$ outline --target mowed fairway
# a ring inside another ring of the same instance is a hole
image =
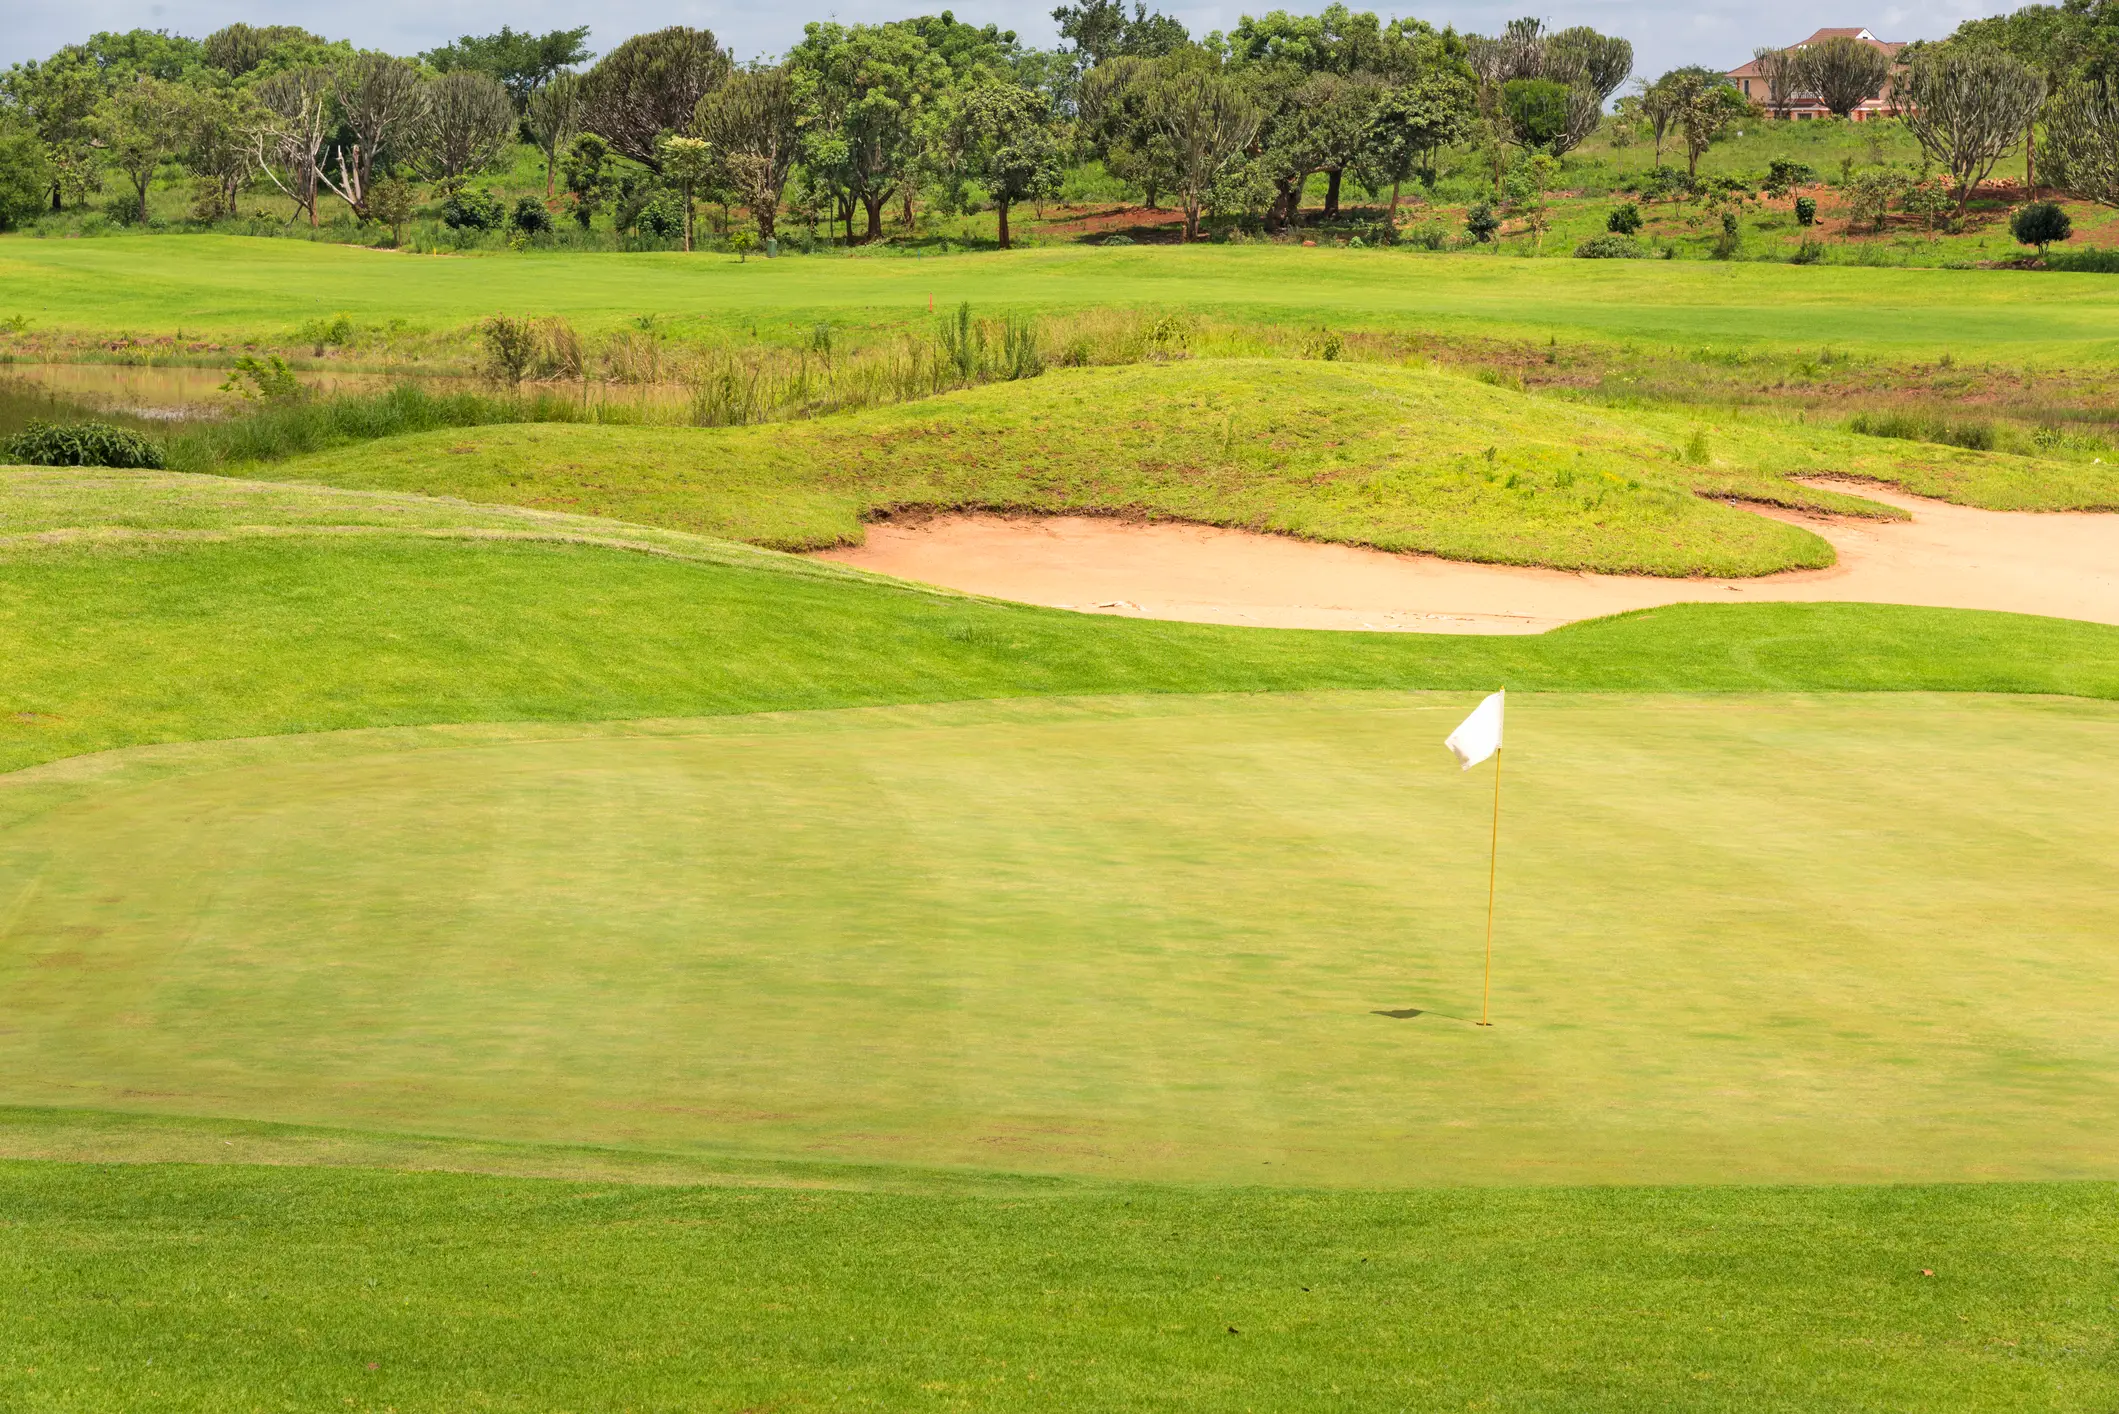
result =
[[[2070,699],[1921,695],[1538,695],[1517,698],[1507,764],[1495,1028],[1476,1030],[1489,778],[1457,771],[1439,741],[1470,701],[1462,694],[1351,693],[980,703],[610,726],[440,728],[144,749],[15,772],[0,790],[0,991],[0,1102],[310,1122],[373,1130],[1141,1178],[1295,1184],[1909,1180],[2110,1176],[2119,1172],[2119,903],[2108,870],[2119,849],[2119,705]]]
[[[1780,264],[1487,259],[1376,251],[1211,246],[1122,250],[1069,246],[991,255],[733,260],[725,256],[661,254],[469,257],[425,256],[287,240],[190,236],[60,241],[0,240],[0,316],[23,315],[35,329],[202,335],[279,334],[310,318],[345,313],[364,325],[459,326],[497,312],[566,316],[590,332],[615,328],[645,313],[741,332],[775,320],[806,332],[811,320],[888,325],[927,318],[931,304],[1066,311],[1125,306],[1166,306],[1262,320],[1459,334],[1795,349],[1832,349],[1894,355],[2103,367],[2119,355],[2112,323],[2119,292],[2104,276],[1967,270],[1800,267]]]

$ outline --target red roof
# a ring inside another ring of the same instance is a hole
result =
[[[1808,38],[1786,48],[1800,50],[1833,38],[1848,38],[1867,43],[1892,57],[1905,47],[1904,42],[1879,41],[1866,27],[1849,28],[1821,28]],[[1728,72],[1728,77],[1736,79],[1761,77],[1755,58]]]

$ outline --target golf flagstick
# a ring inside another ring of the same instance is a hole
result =
[[[1495,751],[1494,800],[1490,845],[1489,900],[1486,929],[1485,958],[1485,973],[1482,994],[1482,1015],[1477,1025],[1490,1027],[1489,1010],[1490,1002],[1498,849],[1498,827],[1500,811],[1500,790],[1502,753],[1498,746]]]
[[[1491,757],[1495,760],[1494,802],[1490,840],[1489,901],[1486,932],[1485,965],[1480,1026],[1490,1026],[1490,1003],[1493,931],[1496,893],[1500,804],[1500,759],[1505,711],[1505,690],[1486,697],[1446,740],[1445,744],[1459,760],[1464,770]]]

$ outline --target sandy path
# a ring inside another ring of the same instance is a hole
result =
[[[1858,601],[2014,611],[2119,624],[2119,514],[2011,513],[1970,509],[1864,485],[1858,493],[1911,511],[1911,523],[1784,514],[1832,542],[1840,558],[1835,568],[1740,580],[1666,579],[1480,565],[1188,525],[1134,523],[1104,518],[966,515],[870,526],[865,546],[825,552],[824,558],[901,578],[1029,603],[1130,616],[1263,626],[1437,632],[1532,633],[1581,619],[1678,601]]]

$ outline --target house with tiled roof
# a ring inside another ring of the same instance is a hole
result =
[[[1872,46],[1894,61],[1894,76],[1887,80],[1880,95],[1865,102],[1849,115],[1854,120],[1897,114],[1898,110],[1893,95],[1897,57],[1905,43],[1879,40],[1868,28],[1821,28],[1811,36],[1782,52],[1797,52],[1830,39],[1844,37]],[[1727,76],[1744,95],[1761,106],[1773,111],[1770,88],[1755,59],[1728,72]],[[1786,116],[1799,119],[1824,118],[1831,114],[1815,94],[1799,93],[1790,96]]]

